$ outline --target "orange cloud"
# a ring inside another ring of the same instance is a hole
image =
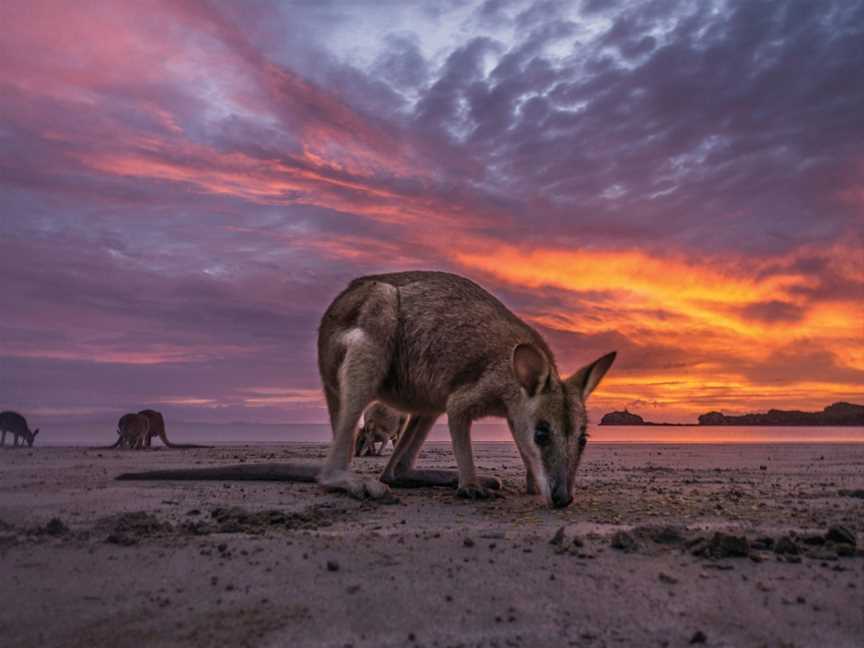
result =
[[[480,272],[519,289],[557,288],[563,293],[561,309],[524,313],[532,322],[548,329],[585,335],[620,334],[638,348],[655,345],[677,350],[688,361],[665,369],[627,367],[627,359],[605,380],[594,399],[596,407],[621,407],[642,402],[685,421],[708,409],[741,409],[809,405],[818,410],[830,401],[862,398],[862,385],[848,377],[861,370],[864,341],[864,303],[852,300],[811,301],[801,289],[812,288],[816,279],[800,271],[765,273],[767,264],[740,258],[692,260],[682,255],[657,256],[643,250],[570,250],[539,248],[525,250],[507,244],[455,253],[457,261],[471,272]],[[794,319],[755,319],[748,307],[765,304],[791,304],[796,308]],[[835,363],[837,377],[813,379],[806,364],[815,349],[824,351],[819,361]],[[860,279],[860,270],[847,264],[845,250],[835,249],[827,255],[838,274]],[[794,363],[784,377],[757,368],[787,356]],[[800,361],[791,350],[800,349]]]

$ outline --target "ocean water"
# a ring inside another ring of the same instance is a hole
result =
[[[672,443],[676,444],[781,443],[864,443],[864,427],[735,426],[592,426],[589,430],[592,443]],[[291,442],[330,442],[331,433],[329,424],[282,424],[221,423],[217,424],[180,422],[173,423],[169,420],[167,424],[168,438],[175,443],[192,443],[212,445],[247,444],[273,444]],[[116,441],[116,423],[111,422],[43,425],[36,445],[55,446],[108,446]],[[483,421],[473,425],[472,436],[473,441],[511,441],[511,436],[504,422]],[[450,441],[446,423],[434,426],[429,441]],[[12,441],[7,435],[7,444]]]

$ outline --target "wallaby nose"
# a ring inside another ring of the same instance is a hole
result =
[[[563,508],[568,506],[573,500],[573,498],[568,489],[559,487],[552,488],[551,497],[551,501],[554,508]]]
[[[562,495],[552,494],[552,503],[554,508],[565,508],[572,502],[573,498],[570,494]]]

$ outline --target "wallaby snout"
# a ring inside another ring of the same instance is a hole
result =
[[[577,455],[576,457],[567,459],[576,462],[572,466],[567,463],[549,477],[547,501],[552,508],[564,508],[573,502],[573,488],[575,481],[573,474],[578,466],[579,459]]]
[[[573,501],[573,497],[568,486],[559,484],[552,484],[551,486],[550,501],[553,508],[564,508],[570,505]]]
[[[588,441],[588,425],[585,401],[602,379],[616,358],[615,352],[604,355],[563,380],[558,374],[551,357],[543,350],[533,345],[521,344],[515,348],[512,358],[512,371],[521,387],[521,399],[517,400],[513,409],[515,414],[508,422],[528,472],[529,493],[542,493],[550,506],[554,508],[566,507],[572,502],[577,470]]]

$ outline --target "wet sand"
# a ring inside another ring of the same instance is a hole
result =
[[[184,450],[119,451],[64,448],[0,449],[0,635],[3,646],[486,646],[690,646],[863,646],[864,630],[864,445],[591,445],[580,471],[576,502],[565,510],[551,510],[523,492],[524,471],[512,444],[476,444],[477,467],[504,480],[504,497],[486,502],[462,501],[449,490],[398,490],[398,503],[381,505],[321,492],[314,484],[193,482],[122,482],[112,479],[125,470],[322,458],[326,447],[312,444]],[[430,444],[419,463],[437,467],[456,467],[448,445]],[[387,458],[358,459],[359,471],[377,474]]]

